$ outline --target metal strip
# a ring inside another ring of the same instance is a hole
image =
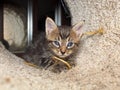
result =
[[[61,26],[62,22],[61,19],[62,21],[61,17],[62,13],[61,15],[61,6],[60,1],[55,9],[55,23],[59,26]]]
[[[27,36],[28,42],[28,46],[32,43],[33,35],[33,5],[32,0],[28,0],[28,10],[27,17],[28,15],[27,20]]]

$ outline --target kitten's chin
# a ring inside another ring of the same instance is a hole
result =
[[[69,57],[71,55],[56,55],[60,58],[64,58],[62,59]]]

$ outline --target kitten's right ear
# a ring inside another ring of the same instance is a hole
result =
[[[85,22],[86,21],[82,21],[73,26],[72,30],[75,32],[78,37],[81,37],[82,31],[81,33],[81,28],[82,28]]]
[[[47,17],[46,20],[46,26],[45,24],[46,30],[46,35],[48,35],[57,28],[57,26],[53,20],[51,18]]]

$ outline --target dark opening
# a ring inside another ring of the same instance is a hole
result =
[[[61,13],[62,11],[61,16],[62,17],[61,20],[62,18],[61,22],[62,20],[61,24],[64,25],[71,25],[71,16],[69,11],[69,7],[68,9],[66,2],[65,4],[64,0],[32,0],[33,8],[33,36],[36,36],[38,32],[42,31],[40,30],[45,30],[45,21],[46,17],[51,17],[54,21],[55,15],[55,9],[59,3],[60,6],[61,4]],[[2,22],[4,18],[3,17],[3,13],[2,14],[1,12],[3,12],[3,10],[1,7],[3,4],[4,3],[4,4],[8,4],[18,6],[25,9],[27,12],[28,8],[28,1],[30,0],[4,0],[5,1],[3,2],[2,2],[3,0],[1,0],[0,1],[0,40],[2,40],[3,36],[3,27],[2,28],[1,26],[3,26],[3,24]]]

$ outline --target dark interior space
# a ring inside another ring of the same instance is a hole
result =
[[[4,4],[2,5],[7,4],[8,4],[19,7],[24,8],[26,12],[26,17],[27,19],[28,7],[28,2],[30,2],[31,1],[33,6],[32,5],[33,21],[33,37],[32,35],[33,39],[35,35],[36,36],[41,30],[45,30],[45,21],[46,17],[51,17],[54,21],[55,19],[55,10],[58,5],[62,6],[61,7],[61,25],[71,25],[71,16],[67,5],[64,1],[64,0],[4,0],[4,1],[2,0],[1,2],[1,6],[3,2]],[[2,26],[2,22],[4,18],[1,16],[0,21],[0,22]],[[1,32],[3,35],[3,30],[4,30],[1,26]],[[0,13],[2,11],[2,7],[1,9]],[[1,35],[0,37],[2,38],[3,36]],[[2,15],[2,13],[0,14],[1,15]],[[26,24],[27,26],[27,23]]]
[[[3,1],[1,0],[0,1],[0,40],[3,40],[3,3],[2,5]]]
[[[46,17],[50,17],[54,19],[54,17],[55,9],[59,2],[60,5],[61,3],[62,13],[62,24],[65,25],[70,25],[71,23],[70,13],[68,8],[65,3],[64,0],[32,0],[33,4],[33,12],[34,16],[33,14],[34,20],[34,27],[36,27],[35,30],[38,28],[38,30],[44,30],[44,25]],[[26,9],[27,12],[28,4],[29,0],[4,0],[4,4],[10,4],[21,7],[22,8]]]

